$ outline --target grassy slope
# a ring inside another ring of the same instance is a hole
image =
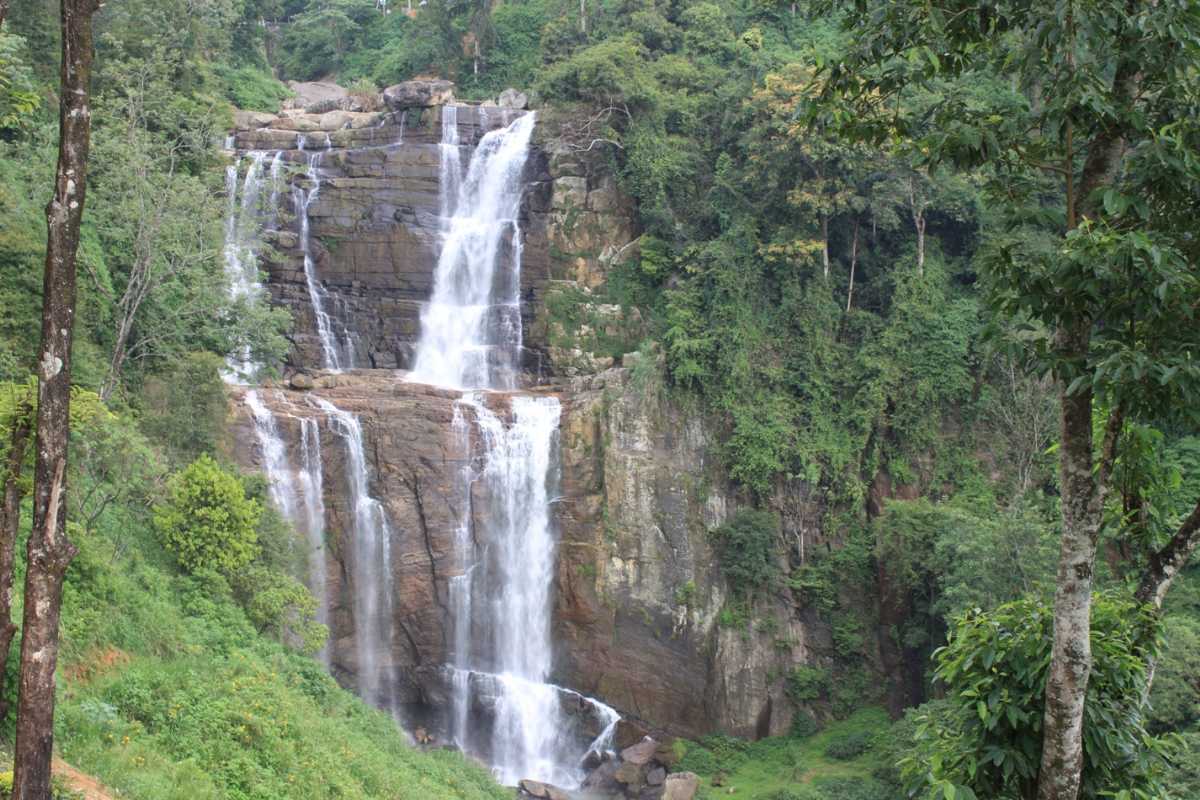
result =
[[[68,573],[63,616],[63,643],[56,734],[60,754],[77,767],[96,776],[123,797],[147,800],[270,800],[348,798],[479,800],[509,796],[483,770],[451,752],[422,753],[408,747],[397,725],[336,685],[318,662],[298,655],[254,631],[221,577],[181,576],[156,541],[144,507],[115,504],[88,535],[74,531],[81,551]]]
[[[699,800],[714,800],[730,793],[743,800],[811,800],[885,797],[885,788],[871,776],[881,764],[882,758],[875,747],[850,759],[837,759],[825,754],[831,744],[857,737],[869,737],[876,742],[890,729],[891,723],[883,709],[867,708],[808,737],[774,737],[750,743],[718,736],[685,744],[685,752],[678,768],[694,771],[703,778]],[[714,788],[711,781],[719,774],[723,785]]]

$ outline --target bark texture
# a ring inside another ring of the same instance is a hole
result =
[[[31,408],[27,402],[18,406],[13,422],[4,476],[4,494],[3,505],[0,509],[0,722],[6,719],[9,710],[3,683],[7,668],[7,661],[12,641],[17,629],[12,619],[12,588],[16,537],[19,527],[20,507],[23,496],[20,480],[31,431]]]
[[[69,426],[70,364],[76,293],[76,260],[84,202],[91,119],[89,88],[93,55],[92,18],[99,5],[98,0],[61,0],[62,47],[59,148],[54,194],[46,210],[48,230],[43,292],[42,339],[39,366],[33,525],[28,545],[13,789],[13,800],[44,800],[50,796],[55,684],[64,571],[77,551],[67,537],[65,500]]]

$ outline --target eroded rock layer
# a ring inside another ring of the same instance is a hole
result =
[[[304,447],[302,419],[316,424],[322,461],[325,550],[319,555],[328,605],[330,670],[345,686],[386,686],[386,704],[411,725],[421,724],[434,740],[447,741],[453,623],[448,600],[449,582],[464,570],[454,542],[460,521],[487,506],[462,493],[462,468],[478,455],[453,430],[458,393],[405,380],[420,333],[420,308],[432,291],[439,235],[439,151],[445,86],[394,91],[381,111],[353,111],[339,98],[333,111],[240,115],[232,146],[242,151],[281,152],[282,175],[264,239],[272,246],[262,254],[271,299],[291,310],[295,323],[285,382],[258,390],[289,452]],[[659,370],[626,352],[640,322],[603,298],[611,268],[638,255],[631,203],[617,190],[604,153],[572,145],[555,120],[540,121],[523,179],[521,301],[527,383],[561,400],[562,496],[551,505],[560,537],[554,592],[554,683],[599,698],[627,716],[616,744],[633,745],[647,729],[692,736],[719,730],[749,737],[786,731],[794,711],[784,692],[787,672],[797,664],[817,662],[830,648],[824,628],[795,614],[786,591],[774,601],[774,627],[721,626],[718,618],[730,602],[707,533],[730,517],[740,501],[712,462],[715,432],[698,414],[671,406],[654,382]],[[355,627],[355,510],[348,490],[350,449],[328,406],[353,415],[359,424],[369,493],[386,513],[391,620],[384,654],[363,665]],[[308,205],[309,249],[331,322],[352,342],[354,369],[335,374],[322,371],[322,350],[301,248],[292,183],[304,186],[314,160],[320,171],[320,190]],[[458,106],[459,141],[466,147],[523,111],[511,108]],[[263,466],[252,413],[235,401],[236,456],[248,467]],[[790,509],[784,532],[802,541],[819,513],[802,493],[777,499]],[[563,697],[582,731],[593,733],[596,722],[568,691]],[[508,394],[488,393],[487,406],[503,415]],[[601,348],[624,335],[627,346]]]

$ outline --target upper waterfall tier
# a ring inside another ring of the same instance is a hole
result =
[[[281,192],[273,181],[259,193],[262,248],[258,256],[272,300],[289,308],[295,321],[288,366],[295,368],[412,368],[422,328],[422,313],[429,313],[446,253],[449,214],[443,210],[443,197],[457,198],[454,186],[445,186],[448,177],[471,181],[470,170],[452,175],[443,168],[447,127],[453,129],[464,168],[473,150],[489,137],[501,143],[515,138],[498,133],[526,116],[514,110],[473,106],[449,106],[352,117],[341,130],[302,132],[268,127],[237,131],[230,145],[243,155],[241,171],[261,162],[259,174],[266,173],[268,163],[280,177]],[[499,273],[507,274],[515,248],[521,251],[520,281],[505,288],[505,304],[480,313],[480,324],[541,331],[533,322],[550,275],[551,197],[554,185],[548,171],[548,156],[536,147],[528,147],[522,160],[514,204],[502,211],[509,224],[498,223],[498,235],[476,237],[462,219],[458,231],[460,262],[481,245],[497,247]],[[543,335],[525,336],[500,359],[517,371],[538,375],[546,358]],[[483,386],[478,380],[452,381],[438,376],[434,381]],[[477,222],[490,212],[487,206],[476,209]],[[278,117],[273,124],[284,125],[294,120]]]
[[[515,388],[524,336],[519,301],[522,247],[519,213],[525,186],[523,179],[535,117],[531,112],[519,117],[506,127],[485,134],[472,154],[465,176],[462,172],[456,105],[443,109],[443,136],[439,168],[443,233],[432,294],[421,314],[421,335],[410,380],[457,388]]]

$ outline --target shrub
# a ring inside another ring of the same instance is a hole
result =
[[[936,677],[946,689],[946,704],[917,716],[917,729],[912,751],[900,762],[912,796],[964,794],[967,788],[979,797],[1029,796],[1038,781],[1045,685],[1052,643],[1053,611],[1047,602],[1028,599],[1005,604],[987,613],[976,609],[957,618],[946,646],[936,651]],[[1149,612],[1125,598],[1097,595],[1092,606],[1091,637],[1093,664],[1087,688],[1083,723],[1084,751],[1081,797],[1092,798],[1127,789],[1136,797],[1163,797],[1162,775],[1169,746],[1146,732],[1141,712],[1146,658],[1153,650],[1155,626]]]
[[[824,752],[827,757],[839,760],[850,760],[864,754],[872,748],[872,736],[868,731],[859,730],[842,733],[833,737],[826,746]]]
[[[317,601],[305,586],[291,576],[256,565],[243,570],[230,581],[250,621],[260,633],[271,636],[305,654],[312,655],[320,651],[328,636],[327,627],[316,621]]]
[[[789,698],[796,704],[810,703],[818,700],[830,690],[830,674],[827,670],[807,665],[802,665],[793,669],[788,676],[787,687],[786,691]]]
[[[716,548],[722,571],[734,595],[740,598],[751,598],[776,580],[779,573],[774,551],[776,532],[779,525],[778,519],[773,513],[757,510],[744,510],[735,515],[732,520],[710,532],[710,539]]]
[[[229,573],[247,565],[258,554],[257,527],[262,514],[262,507],[257,501],[247,498],[243,484],[238,477],[224,470],[209,455],[203,455],[168,481],[168,501],[155,508],[154,518],[155,526],[166,547],[174,553],[180,565],[190,572],[206,569]]]
[[[817,733],[821,730],[821,725],[812,715],[805,712],[797,712],[794,716],[792,722],[789,735],[794,738],[801,739],[809,738]]]

